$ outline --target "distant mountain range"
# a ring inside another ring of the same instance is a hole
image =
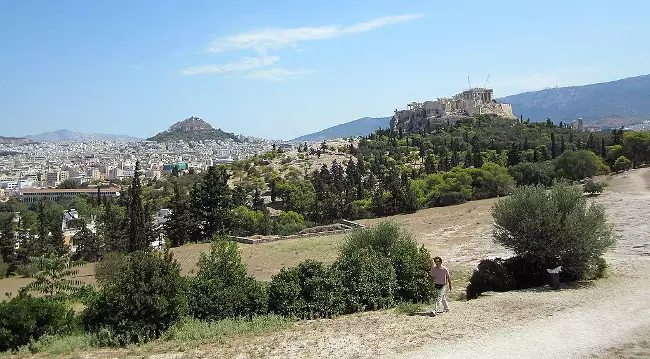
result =
[[[34,141],[28,138],[20,137],[10,137],[0,136],[0,144],[20,144],[33,143]]]
[[[232,139],[239,142],[239,138],[234,134],[225,132],[220,129],[215,129],[208,123],[201,119],[193,116],[182,121],[175,123],[166,131],[160,133],[147,139],[151,141],[163,142],[178,141],[178,140],[189,141],[218,140]]]
[[[141,140],[140,138],[124,135],[93,133],[92,134],[73,131],[66,129],[55,131],[42,133],[34,135],[29,135],[24,137],[36,142],[61,142],[65,141],[74,142],[103,141],[120,141],[133,142]]]
[[[586,85],[547,89],[539,91],[528,92],[512,95],[497,99],[497,101],[512,104],[514,114],[533,121],[545,121],[548,117],[556,123],[562,122],[571,122],[581,117],[589,123],[602,127],[616,127],[640,122],[650,119],[650,75],[644,75],[608,82]],[[365,136],[380,128],[388,128],[391,117],[373,118],[364,117],[360,119],[331,127],[318,132],[300,136],[292,141],[313,141],[354,136]]]
[[[377,118],[365,117],[360,119],[341,124],[313,133],[301,136],[294,139],[291,141],[317,141],[345,137],[349,137],[364,136],[369,134],[380,128],[388,128],[391,117],[385,117]]]
[[[549,118],[556,123],[560,121],[571,122],[580,117],[587,121],[595,121],[608,119],[635,120],[641,121],[650,119],[650,75],[644,75],[613,81],[580,86],[547,89],[539,91],[529,92],[503,97],[499,101],[512,104],[514,114],[535,121],[542,121]]]

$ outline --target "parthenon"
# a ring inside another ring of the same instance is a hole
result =
[[[512,105],[504,103],[498,103],[493,97],[493,89],[481,88],[471,88],[448,98],[439,98],[434,101],[426,101],[422,103],[414,102],[406,105],[408,109],[396,111],[391,121],[391,129],[400,126],[407,130],[411,130],[417,128],[424,128],[427,124],[449,119],[453,120],[477,114],[491,114],[510,119],[516,119],[513,113]]]

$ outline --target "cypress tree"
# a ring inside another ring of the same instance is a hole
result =
[[[100,237],[88,229],[86,224],[82,219],[81,224],[81,230],[74,235],[73,242],[76,247],[76,250],[73,256],[73,260],[80,260],[90,262],[95,262],[101,259],[103,255],[104,246]]]
[[[4,212],[6,213],[1,213],[2,217],[0,220],[0,257],[5,263],[9,264],[15,261],[14,254],[14,241],[15,237],[14,218],[15,216],[13,212]]]
[[[223,234],[230,231],[232,222],[231,211],[233,207],[232,202],[232,192],[227,183],[229,177],[225,166],[211,166],[200,182],[196,184],[192,192],[191,205],[195,212],[199,224],[200,233],[198,233],[198,239],[207,240],[211,240],[215,234]]]
[[[187,197],[184,192],[179,187],[178,183],[174,183],[173,196],[170,205],[171,214],[163,226],[165,233],[169,239],[171,247],[178,247],[190,241],[193,228],[193,221],[189,204]]]
[[[555,133],[553,131],[551,134],[551,156],[554,160],[558,155],[558,151],[557,146]]]
[[[127,210],[128,230],[128,244],[127,251],[130,253],[140,250],[148,250],[150,247],[150,243],[152,238],[148,238],[149,234],[147,230],[147,221],[151,222],[145,211],[142,201],[142,190],[140,178],[140,168],[139,161],[136,162],[133,179],[129,188],[129,201]]]

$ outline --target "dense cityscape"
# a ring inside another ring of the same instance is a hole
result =
[[[0,201],[6,201],[12,196],[18,196],[35,189],[51,189],[66,181],[79,185],[104,181],[116,182],[133,176],[136,160],[140,161],[143,176],[147,178],[159,178],[165,173],[169,174],[175,166],[188,170],[193,169],[198,172],[216,164],[227,163],[270,150],[275,142],[261,139],[248,138],[240,142],[230,140],[214,141],[159,143],[151,141],[127,142],[104,141],[82,142],[48,142],[28,144],[0,144],[0,151],[3,155],[0,159]]]

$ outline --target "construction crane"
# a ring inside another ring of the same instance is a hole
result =
[[[487,88],[487,85],[490,78],[490,74],[488,74],[487,78],[483,87],[486,88]]]

